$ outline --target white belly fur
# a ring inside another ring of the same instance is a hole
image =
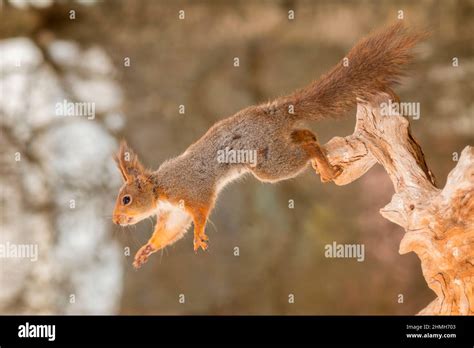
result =
[[[166,222],[166,228],[172,230],[182,227],[188,227],[191,221],[191,216],[183,209],[168,202],[164,201],[160,201],[157,206],[157,213],[158,219],[162,213],[169,213],[168,218]]]
[[[219,181],[217,185],[217,192],[220,192],[226,185],[249,172],[249,170],[245,168],[237,168],[234,170],[230,171],[227,176],[223,177]]]

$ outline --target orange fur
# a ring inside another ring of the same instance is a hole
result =
[[[397,98],[391,88],[402,74],[402,67],[412,59],[411,48],[426,35],[417,33],[410,33],[399,23],[358,42],[347,56],[349,65],[338,64],[320,79],[288,96],[277,99],[273,102],[249,107],[213,125],[206,134],[193,144],[181,155],[165,162],[155,171],[146,170],[126,143],[122,143],[118,154],[115,158],[124,181],[115,205],[113,222],[123,225],[134,224],[150,215],[158,215],[158,221],[152,236],[146,245],[138,252],[134,262],[135,267],[140,267],[152,253],[173,243],[183,236],[190,222],[194,221],[194,250],[208,248],[208,238],[205,232],[206,224],[220,190],[227,184],[239,176],[249,173],[261,181],[272,183],[295,177],[311,164],[323,182],[331,181],[340,174],[341,169],[330,165],[324,150],[319,144],[314,133],[306,129],[299,129],[295,126],[305,120],[313,120],[341,116],[355,105],[358,98],[369,100],[377,93],[383,91]],[[236,151],[253,151],[257,157],[255,163],[222,163],[216,154],[225,149]]]

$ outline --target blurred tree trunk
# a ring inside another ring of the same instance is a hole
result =
[[[0,313],[29,314],[112,314],[118,312],[122,294],[123,254],[119,244],[112,237],[109,215],[113,196],[120,182],[111,156],[117,146],[110,120],[115,120],[120,110],[120,90],[113,78],[113,68],[104,51],[97,46],[83,51],[74,41],[52,40],[43,46],[31,39],[24,37],[0,40],[0,49],[2,53],[0,85],[4,86],[0,98],[1,159],[0,180],[1,196],[0,245],[4,248],[37,247],[37,254],[33,257],[2,257],[0,267]],[[70,117],[56,113],[54,108],[65,101],[77,104],[94,105],[93,114]]]

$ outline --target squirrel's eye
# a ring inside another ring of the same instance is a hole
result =
[[[123,205],[127,205],[131,203],[131,197],[128,195],[127,195],[123,197],[122,200]]]

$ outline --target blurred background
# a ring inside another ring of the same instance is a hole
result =
[[[1,207],[0,244],[36,244],[39,248],[39,260],[0,258],[0,313],[113,314],[415,314],[435,298],[423,278],[416,254],[398,255],[398,248],[404,230],[381,217],[378,211],[392,199],[393,187],[382,167],[376,166],[356,182],[342,187],[322,183],[310,169],[296,179],[272,185],[259,183],[251,176],[223,190],[206,231],[210,238],[210,251],[194,254],[191,233],[171,247],[152,256],[144,267],[137,272],[132,268],[133,255],[152,233],[152,223],[145,221],[126,229],[112,225],[111,213],[121,180],[111,156],[121,138],[126,139],[149,168],[156,168],[165,160],[182,152],[217,121],[245,107],[283,95],[312,81],[338,62],[358,39],[375,29],[398,20],[401,15],[409,26],[432,30],[431,38],[419,47],[417,61],[397,90],[402,100],[421,103],[421,119],[411,121],[413,133],[425,152],[426,159],[441,188],[464,145],[473,144],[474,0],[447,1],[189,1],[95,1],[3,0],[0,19]],[[355,109],[345,121],[311,124],[322,142],[353,132]],[[365,260],[325,258],[324,246],[333,242],[364,244]],[[64,101],[95,103],[95,117],[59,117],[54,106]],[[239,57],[240,67],[234,67],[234,57]]]

